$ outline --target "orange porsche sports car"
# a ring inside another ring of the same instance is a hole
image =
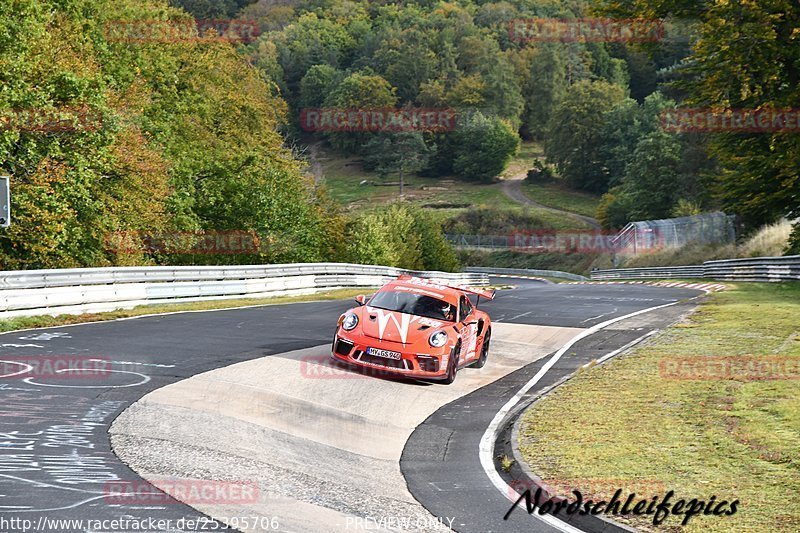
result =
[[[384,286],[368,300],[363,296],[357,296],[358,306],[341,315],[332,347],[332,359],[363,367],[411,377],[439,380],[449,384],[455,380],[458,369],[466,366],[483,367],[487,359],[491,335],[491,321],[489,315],[476,307],[481,298],[492,300],[496,291],[474,289],[460,286],[443,285],[432,281],[408,276],[402,276]],[[475,306],[469,298],[470,294],[477,296]]]

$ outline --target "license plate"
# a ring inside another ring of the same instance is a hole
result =
[[[401,358],[401,353],[397,352],[380,349],[373,348],[369,347],[371,348],[367,348],[367,354],[370,355],[376,356],[398,360]]]

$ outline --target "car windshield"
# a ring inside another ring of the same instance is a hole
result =
[[[455,306],[444,301],[436,298],[424,295],[406,292],[388,291],[381,291],[376,294],[368,304],[372,307],[435,319],[452,322],[455,320],[456,310]]]

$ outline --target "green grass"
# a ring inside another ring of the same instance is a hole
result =
[[[528,211],[532,214],[534,214],[543,220],[545,224],[545,229],[548,225],[550,229],[561,230],[570,230],[591,229],[590,225],[583,221],[563,214],[540,208],[528,207]],[[540,228],[531,228],[534,229],[542,229]]]
[[[508,178],[521,175],[526,177],[528,170],[534,168],[534,163],[536,159],[544,160],[544,152],[542,146],[537,143],[529,141],[521,142],[518,152],[509,164],[507,170],[501,175],[505,178]]]
[[[523,192],[531,199],[543,205],[591,217],[596,217],[598,205],[601,197],[570,189],[558,183],[550,183],[544,184],[536,183],[532,183],[526,180],[522,185]]]
[[[534,472],[546,479],[580,479],[603,486],[599,491],[586,486],[581,489],[610,497],[616,488],[625,488],[622,480],[632,480],[629,485],[659,485],[661,494],[674,489],[678,499],[740,499],[739,512],[731,517],[695,516],[684,531],[800,531],[800,509],[796,501],[800,483],[800,379],[765,380],[719,379],[700,381],[679,380],[661,375],[659,364],[687,357],[733,356],[782,357],[794,364],[795,377],[800,360],[800,284],[789,284],[734,284],[729,291],[712,295],[692,316],[661,334],[654,341],[610,363],[583,371],[524,414],[519,444],[523,456]],[[679,530],[677,517],[670,517],[658,530]],[[633,526],[652,529],[651,521],[638,519]]]
[[[404,193],[406,201],[433,210],[450,212],[462,210],[468,206],[478,206],[517,207],[516,203],[506,197],[498,185],[459,181],[453,179],[412,176],[406,176]],[[358,159],[354,158],[340,159],[327,153],[321,161],[325,177],[325,182],[334,200],[351,208],[368,208],[396,201],[399,197],[399,185],[379,185],[383,183],[397,183],[398,178],[394,176],[384,179],[362,170]],[[361,184],[366,179],[370,184]]]
[[[493,207],[505,210],[527,210],[541,219],[544,228],[561,229],[585,229],[590,226],[582,222],[545,209],[526,207],[521,206],[506,196],[502,190],[502,184],[470,182],[449,178],[430,178],[411,175],[406,177],[404,195],[408,203],[424,208],[442,220],[454,217],[471,207]],[[344,158],[327,149],[319,149],[318,158],[326,185],[332,198],[350,210],[367,210],[381,207],[399,199],[398,176],[383,179],[362,169],[360,160],[354,157]],[[541,197],[530,195],[544,205],[578,213],[593,216],[599,199],[590,195],[561,188],[556,184],[543,186],[547,194]],[[511,162],[504,175],[526,174],[528,169],[532,168],[534,159],[542,157],[541,148],[534,143],[523,143],[518,154]]]
[[[287,296],[278,296],[270,298],[248,298],[191,302],[137,306],[132,309],[117,310],[108,312],[72,315],[20,317],[0,320],[0,332],[5,332],[26,329],[52,327],[90,322],[104,321],[153,314],[205,310],[226,309],[249,306],[266,305],[274,305],[301,302],[346,299],[364,293],[365,288],[348,288],[307,295]]]
[[[414,177],[412,182],[417,188],[406,195],[408,200],[420,206],[432,209],[441,209],[440,205],[460,204],[466,206],[491,206],[503,208],[519,208],[518,204],[506,196],[497,184],[475,183],[444,179],[444,183],[440,178],[428,178]],[[440,187],[446,190],[429,190],[423,191],[420,187]]]

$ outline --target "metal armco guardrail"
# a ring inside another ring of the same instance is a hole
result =
[[[604,270],[595,271],[591,273],[591,280],[641,279],[707,278],[715,280],[726,281],[776,282],[785,281],[800,281],[800,256],[788,256],[784,257],[769,257],[723,260],[709,261],[697,266],[662,267]]]
[[[546,277],[576,281],[584,281],[589,278],[575,274],[560,271],[529,269],[517,269],[503,268],[481,267],[468,267],[463,270],[470,273],[478,273],[490,275],[531,277]]]
[[[254,266],[150,267],[124,267],[0,272],[0,318],[41,315],[74,314],[105,311],[166,302],[218,299],[265,297],[307,293],[337,288],[378,286],[404,273],[439,281],[475,286],[488,286],[488,276],[476,273],[417,272],[390,267],[336,263],[316,263]]]

